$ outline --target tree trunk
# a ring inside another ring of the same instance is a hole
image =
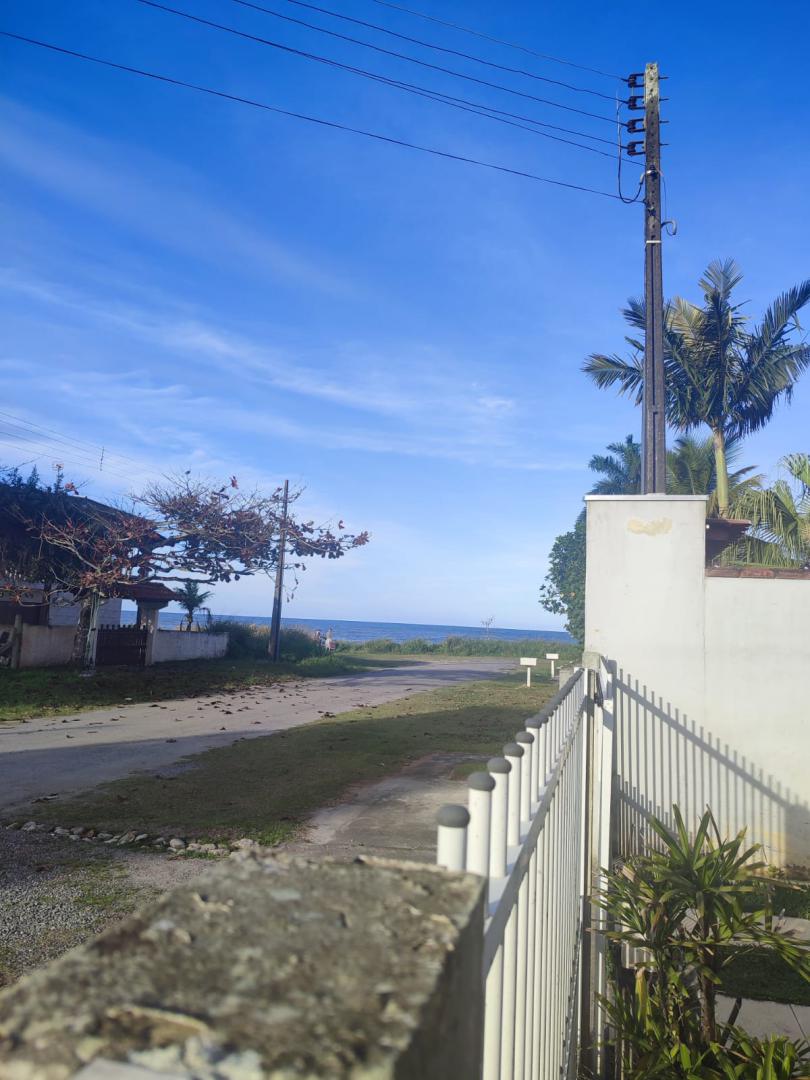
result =
[[[714,982],[706,975],[700,975],[701,1022],[701,1033],[707,1046],[716,1041],[716,1006],[715,1002],[716,990]]]
[[[86,669],[91,670],[95,668],[98,635],[102,597],[96,592],[92,592],[89,601],[89,615],[87,636],[84,645],[84,664]]]
[[[720,428],[712,431],[715,459],[715,477],[719,516],[727,518],[729,507],[729,482],[724,431]]]

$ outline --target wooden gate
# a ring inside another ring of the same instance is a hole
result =
[[[115,665],[144,666],[146,657],[147,629],[131,626],[101,626],[98,631],[98,638],[96,652],[96,664],[108,666]]]

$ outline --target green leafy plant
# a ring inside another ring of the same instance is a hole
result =
[[[674,1079],[778,1080],[810,1076],[810,1047],[780,1039],[756,1040],[735,1026],[740,999],[726,1024],[717,1023],[716,995],[725,968],[744,954],[767,949],[804,977],[810,979],[807,947],[773,928],[773,911],[765,891],[763,907],[751,906],[752,897],[762,897],[764,863],[756,860],[760,847],[746,844],[744,831],[729,839],[723,839],[711,811],[705,813],[692,837],[678,808],[673,806],[674,829],[655,819],[650,820],[659,846],[609,873],[607,888],[596,898],[614,928],[606,933],[617,949],[612,979],[612,993],[603,1003],[615,1033],[623,1080],[663,1077]],[[620,961],[622,956],[631,958],[624,968]]]
[[[807,568],[810,564],[810,454],[794,453],[781,458],[780,465],[787,471],[787,478],[780,478],[771,487],[764,490],[752,490],[747,492],[741,503],[741,512],[751,519],[753,528],[738,546],[737,557],[771,566],[794,568]]]
[[[810,347],[804,341],[797,317],[810,299],[810,281],[803,281],[778,297],[765,312],[759,324],[752,326],[733,296],[743,277],[738,266],[732,259],[710,263],[699,283],[703,301],[699,306],[679,297],[667,303],[664,314],[664,358],[667,390],[666,409],[668,424],[686,433],[705,424],[711,432],[716,462],[716,485],[719,513],[726,516],[731,505],[726,445],[729,438],[745,437],[767,425],[778,402],[789,401],[796,381],[810,364]],[[631,299],[623,313],[632,330],[626,340],[632,351],[629,358],[594,353],[585,361],[584,370],[602,388],[614,387],[642,403],[645,314],[643,301]]]

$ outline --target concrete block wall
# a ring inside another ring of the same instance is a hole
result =
[[[810,865],[810,776],[805,764],[810,743],[810,698],[805,690],[810,671],[810,575],[779,578],[717,576],[705,566],[706,497],[653,495],[587,498],[586,650],[603,654],[616,666],[616,729],[617,815],[624,854],[642,846],[649,837],[648,815],[665,817],[676,802],[693,824],[708,804],[725,834],[746,827],[750,838],[764,845],[767,858],[774,863]]]

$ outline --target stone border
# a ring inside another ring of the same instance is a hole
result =
[[[4,829],[24,832],[45,834],[62,839],[87,842],[109,846],[126,847],[157,854],[180,855],[200,855],[213,858],[223,858],[245,850],[262,850],[262,846],[256,841],[246,837],[224,844],[203,843],[175,836],[156,836],[134,830],[116,834],[83,826],[69,828],[31,820],[26,822],[16,821],[3,823]]]

